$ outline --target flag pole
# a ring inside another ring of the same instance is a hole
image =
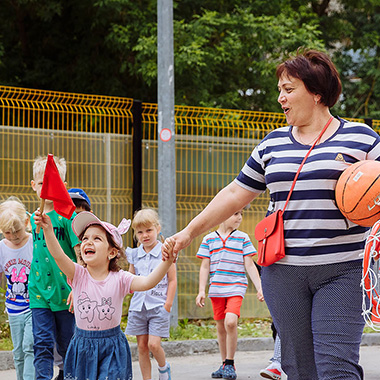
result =
[[[45,203],[45,199],[41,199],[41,202],[39,210],[40,210],[41,214],[41,216],[44,210]],[[39,234],[40,232],[40,226],[39,224],[36,228],[36,233]]]

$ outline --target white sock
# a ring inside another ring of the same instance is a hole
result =
[[[162,371],[167,369],[168,365],[167,361],[163,367],[160,367],[158,364],[158,368]]]
[[[159,380],[167,380],[169,379],[169,375],[168,372],[163,373],[159,372]],[[163,371],[167,369],[168,368],[168,364],[167,361],[163,367],[158,366],[159,370]]]

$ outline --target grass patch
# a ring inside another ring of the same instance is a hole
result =
[[[170,340],[189,340],[212,339],[216,339],[216,325],[214,321],[208,320],[199,320],[189,321],[188,319],[178,320],[178,329],[171,329],[170,336]]]
[[[3,351],[11,351],[13,348],[13,344],[11,339],[10,332],[9,323],[7,322],[1,322],[0,325],[0,350]]]
[[[192,340],[215,339],[217,338],[216,323],[214,320],[199,320],[201,319],[194,320],[182,319],[178,321],[178,327],[175,329],[171,329],[170,334],[170,339],[164,339],[170,341],[181,340]],[[240,318],[238,326],[238,338],[251,337],[268,337],[272,336],[271,325],[271,319],[260,319]],[[123,317],[121,325],[123,332],[127,323],[127,319]],[[136,338],[133,336],[128,336],[128,342],[136,342]]]
[[[366,325],[364,329],[363,333],[377,333],[380,331],[377,331]]]

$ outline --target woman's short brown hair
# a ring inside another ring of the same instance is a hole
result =
[[[308,91],[313,94],[317,94],[321,96],[321,100],[320,102],[328,107],[332,107],[337,101],[342,90],[342,87],[338,71],[333,63],[327,54],[316,50],[298,49],[296,56],[289,59],[279,65],[276,71],[277,79],[284,75],[290,76],[302,80]]]

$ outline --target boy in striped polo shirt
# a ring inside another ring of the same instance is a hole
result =
[[[264,301],[259,273],[251,257],[257,253],[247,234],[238,230],[242,220],[243,210],[240,210],[220,225],[218,229],[204,237],[197,254],[198,258],[202,259],[199,277],[199,291],[196,301],[197,306],[204,307],[205,303],[205,291],[208,278],[210,276],[208,296],[211,300],[215,319],[217,324],[217,331],[219,347],[223,363],[218,370],[212,373],[211,378],[220,378],[233,380],[237,378],[234,361],[237,344],[237,326],[241,306],[248,284],[246,271],[254,284],[257,291],[257,297],[260,301]]]

